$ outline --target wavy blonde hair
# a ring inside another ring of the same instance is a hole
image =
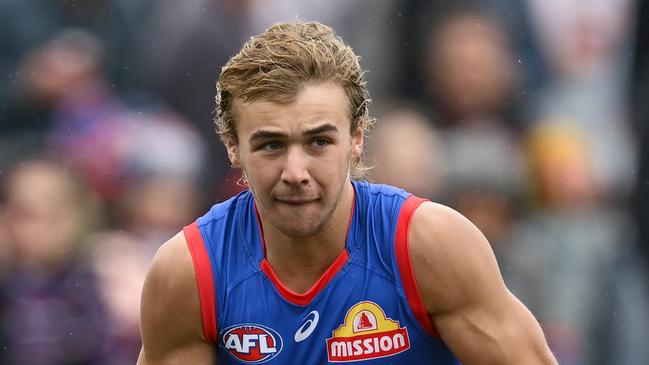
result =
[[[277,24],[246,42],[238,53],[229,60],[222,70],[217,83],[215,124],[216,130],[224,144],[238,143],[236,127],[236,117],[232,107],[234,98],[245,102],[266,101],[289,103],[295,100],[296,96],[305,84],[333,81],[342,86],[349,100],[351,123],[350,131],[352,135],[359,131],[367,135],[374,123],[374,119],[369,116],[368,106],[371,101],[359,62],[359,58],[347,44],[329,27],[317,22],[294,21]],[[368,169],[359,158],[352,162],[350,174],[354,178],[362,178]]]

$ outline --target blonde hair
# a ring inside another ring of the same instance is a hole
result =
[[[234,98],[245,102],[266,101],[289,103],[294,100],[305,84],[333,81],[342,86],[349,100],[351,122],[350,131],[352,135],[359,131],[365,134],[370,131],[375,121],[369,115],[368,107],[371,100],[358,58],[350,47],[329,27],[317,22],[293,21],[274,25],[266,31],[250,39],[235,56],[231,58],[223,68],[217,83],[216,106],[216,130],[224,144],[238,143],[234,111],[232,107]],[[365,167],[359,158],[351,164],[351,176],[360,179],[369,168]]]

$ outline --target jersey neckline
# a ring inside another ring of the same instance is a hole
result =
[[[337,257],[327,269],[307,291],[303,293],[297,293],[289,289],[283,284],[266,258],[266,247],[262,224],[253,198],[254,213],[256,217],[258,225],[258,230],[262,251],[262,259],[259,265],[261,269],[281,296],[290,303],[301,306],[306,306],[320,293],[342,268],[347,262],[349,258],[350,234],[356,213],[356,188],[352,182],[353,194],[352,205],[346,234],[345,247]]]

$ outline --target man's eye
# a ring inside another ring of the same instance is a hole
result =
[[[269,151],[274,151],[279,149],[282,147],[281,143],[277,142],[270,142],[263,144],[261,147],[262,150]]]
[[[330,141],[328,139],[322,138],[316,138],[312,140],[312,145],[318,148],[320,148],[325,147],[330,144]]]

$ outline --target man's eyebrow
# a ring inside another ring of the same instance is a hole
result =
[[[253,142],[259,140],[285,138],[288,134],[281,132],[262,130],[260,130],[253,133],[249,138],[249,142]],[[301,134],[310,136],[324,133],[329,132],[337,132],[338,128],[334,125],[330,123],[325,123],[325,124],[306,130]]]
[[[286,134],[281,132],[267,131],[261,130],[254,132],[250,137],[248,142],[252,142],[256,140],[268,139],[281,138],[286,136]]]
[[[303,135],[314,135],[329,132],[337,132],[338,128],[334,125],[329,123],[325,123],[325,124],[307,130],[303,132]]]

